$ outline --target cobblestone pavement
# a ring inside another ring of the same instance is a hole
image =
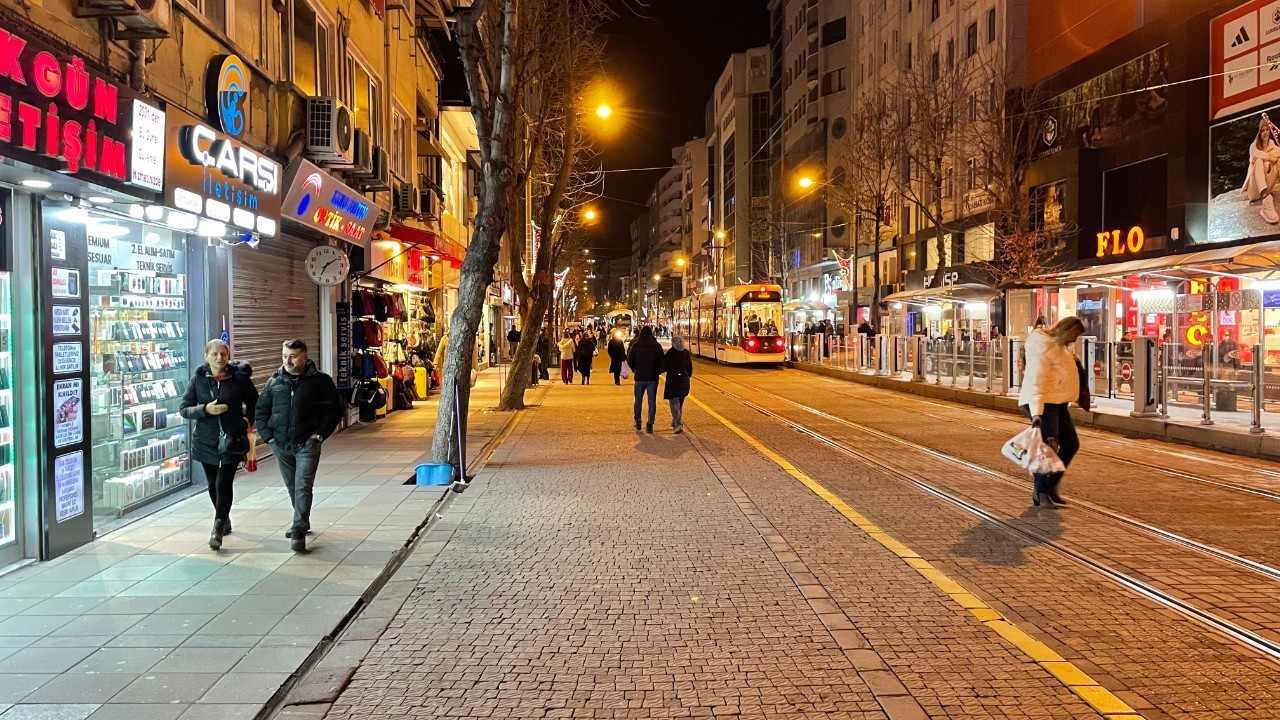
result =
[[[326,717],[335,720],[396,717],[467,718],[654,718],[687,717],[788,718],[1099,718],[1099,714],[1048,672],[797,482],[691,405],[686,409],[691,435],[639,434],[631,429],[631,387],[616,388],[606,381],[592,386],[555,387],[503,445],[483,473],[393,581],[414,583]],[[320,717],[304,704],[288,710],[292,717]],[[774,427],[768,437],[794,445],[793,437]],[[721,402],[736,417],[751,413]]]
[[[1016,425],[997,425],[990,417],[857,386],[842,386],[805,374],[697,365],[700,376],[876,459],[875,463],[856,460],[712,390],[709,384],[695,381],[695,395],[768,444],[907,545],[943,569],[1150,718],[1275,718],[1280,716],[1280,667],[1243,645],[1129,591],[1049,547],[1014,536],[905,482],[903,472],[961,496],[1000,518],[1125,572],[1268,638],[1280,613],[1280,589],[1275,582],[1071,507],[1055,512],[1031,510],[1023,488],[921,453],[753,392],[754,387],[790,398],[821,410],[1004,472],[1009,467],[997,450]],[[1115,461],[1086,455],[1068,476],[1069,492],[1190,536],[1230,522],[1216,504],[1246,503],[1249,512],[1273,512],[1270,500],[1130,466],[1118,472]],[[755,486],[745,487],[826,585],[848,593],[864,593],[867,582],[858,568],[829,560],[825,536],[797,509],[807,490],[797,485]],[[753,453],[731,452],[737,438],[696,411],[688,414],[695,429],[735,477],[757,477],[772,464]],[[1225,457],[1178,449],[1180,458],[1161,456],[1160,462],[1194,472]],[[876,623],[889,647],[909,647],[918,623]],[[929,667],[911,654],[886,654],[886,661],[915,692],[913,673]],[[1105,452],[1147,458],[1143,443],[1131,444],[1090,432],[1084,441],[1107,445]],[[1133,486],[1179,495],[1182,507],[1162,500],[1152,513],[1133,500]],[[1266,484],[1267,464],[1244,460],[1231,477],[1237,482]],[[1241,517],[1235,548],[1274,540],[1249,533],[1253,519]],[[922,698],[931,713],[941,710]]]
[[[433,400],[373,424],[341,432],[326,442],[317,480],[309,552],[295,556],[283,534],[293,515],[273,461],[264,462],[257,473],[238,477],[232,517],[235,529],[216,554],[206,546],[212,512],[202,492],[134,521],[65,556],[0,576],[0,720],[182,720],[252,718],[339,623],[423,520],[441,491],[402,485],[426,449],[435,419]],[[491,370],[476,388],[471,426],[474,449],[498,432],[507,416],[483,411],[497,399],[497,375]]]

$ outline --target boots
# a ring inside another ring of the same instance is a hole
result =
[[[1063,473],[1054,473],[1050,477],[1046,487],[1046,495],[1057,505],[1065,505],[1067,504],[1061,497],[1058,492],[1059,485],[1063,477]]]
[[[1049,493],[1042,493],[1044,492],[1033,495],[1033,501],[1035,505],[1043,509],[1055,509],[1055,505],[1053,500]]]
[[[291,540],[291,550],[298,554],[306,551],[306,543],[305,539],[306,531],[296,527],[288,534]]]
[[[215,519],[209,539],[209,547],[213,550],[220,550],[222,546],[223,535],[224,535],[223,521],[219,519]]]

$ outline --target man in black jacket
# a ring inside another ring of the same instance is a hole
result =
[[[646,431],[652,435],[656,412],[656,396],[659,378],[664,371],[664,350],[654,337],[652,327],[646,325],[641,328],[640,336],[630,347],[626,360],[634,379],[634,395],[633,412],[635,428],[638,432],[641,427],[641,414],[644,396],[648,396],[648,410]]]
[[[294,508],[293,524],[286,536],[291,538],[291,548],[297,552],[305,551],[305,536],[310,528],[309,520],[315,477],[321,453],[321,445],[336,429],[341,418],[342,404],[333,380],[308,359],[306,345],[300,338],[283,342],[282,355],[283,364],[265,384],[256,407],[256,427],[259,434],[272,448]]]

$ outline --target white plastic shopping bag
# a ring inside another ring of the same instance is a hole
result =
[[[1052,448],[1042,440],[1040,428],[1033,426],[1015,436],[1005,443],[1002,449],[1002,455],[1032,474],[1046,474],[1065,471],[1065,466]]]

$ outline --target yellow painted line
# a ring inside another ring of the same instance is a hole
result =
[[[980,599],[806,474],[744,430],[691,395],[691,401],[830,505],[863,532],[902,560],[949,598],[1038,664],[1108,720],[1146,720],[1141,715],[1077,667],[1015,625]]]

